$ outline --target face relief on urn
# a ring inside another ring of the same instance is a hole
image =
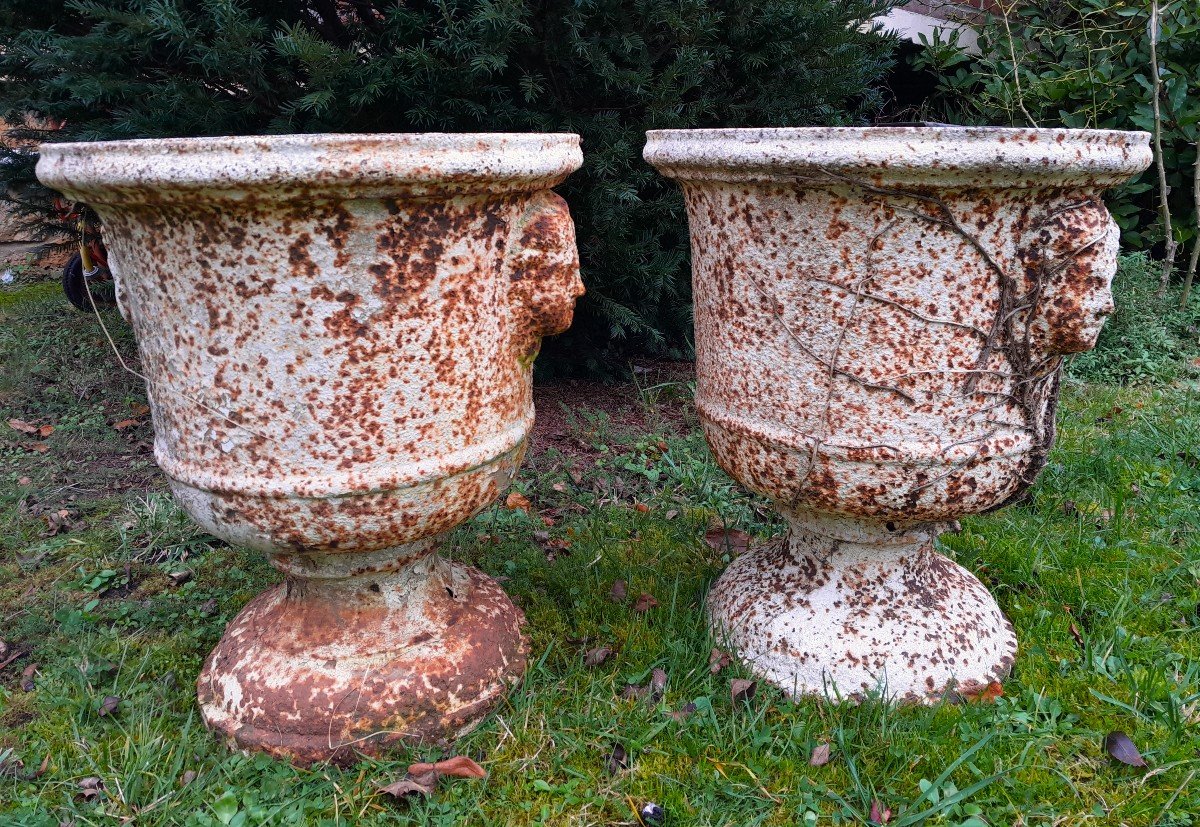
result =
[[[282,136],[44,145],[37,172],[42,182],[92,206],[102,219],[121,309],[136,335],[155,425],[155,455],[177,499],[198,523],[221,538],[265,552],[285,582],[254,599],[232,622],[206,664],[197,684],[204,721],[241,747],[260,749],[302,763],[326,759],[344,762],[393,742],[450,739],[473,726],[524,672],[526,649],[520,611],[489,576],[437,556],[438,538],[491,503],[518,468],[533,419],[530,370],[542,336],[565,330],[581,288],[572,220],[563,200],[550,191],[583,161],[576,135],[427,134]]]
[[[708,593],[712,628],[761,676],[796,696],[860,697],[874,691],[892,699],[921,701],[1004,678],[1018,651],[1013,629],[979,579],[935,550],[934,539],[960,516],[997,508],[1017,498],[1032,484],[1051,450],[1061,356],[1091,348],[1111,307],[1118,232],[1101,199],[1103,191],[1136,175],[1152,160],[1145,133],[1021,129],[887,127],[667,131],[649,132],[645,159],[683,186],[691,232],[698,406],[707,440],[722,468],[750,489],[775,501],[789,531],[735,559]]]

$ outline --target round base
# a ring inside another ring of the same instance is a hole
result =
[[[794,696],[820,695],[833,699],[858,700],[871,693],[903,702],[936,702],[952,689],[969,693],[1008,676],[1018,647],[1013,629],[984,585],[967,570],[933,550],[934,532],[929,525],[897,532],[852,519],[799,515],[790,517],[791,529],[786,537],[757,546],[733,561],[709,591],[707,608],[714,633],[746,661],[756,675]]]
[[[527,644],[520,630],[525,618],[496,582],[478,570],[425,553],[391,571],[358,555],[330,555],[306,571],[298,558],[273,561],[289,573],[286,581],[253,599],[228,626],[221,641],[209,657],[197,682],[204,723],[242,748],[260,750],[302,765],[324,760],[345,765],[399,741],[417,743],[452,739],[469,731],[524,673]],[[328,567],[335,559],[339,570],[331,574]]]

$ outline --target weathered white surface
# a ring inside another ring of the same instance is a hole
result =
[[[533,416],[530,375],[542,336],[566,329],[581,290],[573,225],[565,202],[549,190],[582,163],[578,136],[522,134],[304,135],[44,145],[37,171],[42,182],[92,206],[101,218],[122,309],[136,333],[154,421],[156,457],[182,506],[209,532],[272,555],[288,582],[254,600],[232,623],[198,682],[205,719],[237,742],[306,763],[320,758],[347,761],[391,741],[447,738],[472,725],[524,668],[523,616],[496,584],[479,571],[438,561],[432,541],[486,506],[507,486],[523,455]]]
[[[1009,671],[1013,632],[979,583],[928,548],[938,523],[1005,504],[1031,485],[1053,441],[1053,419],[1061,355],[1090,349],[1112,304],[1109,286],[1115,267],[1118,233],[1099,196],[1104,188],[1126,180],[1151,162],[1146,134],[1094,131],[895,127],[670,131],[649,133],[645,158],[683,186],[692,240],[697,362],[697,406],[715,458],[730,475],[793,515],[790,539],[739,559],[715,584],[709,597],[713,619],[767,678],[792,692],[818,692],[832,680],[845,695],[871,690],[885,674],[889,695],[934,698],[952,681],[990,681]],[[927,609],[928,646],[914,648],[904,629],[928,597],[927,582],[940,572],[949,590]],[[864,539],[851,549],[829,526],[854,526]],[[860,628],[841,650],[833,644],[854,623]],[[868,575],[878,585],[852,594],[855,584]],[[874,547],[880,567],[861,568]],[[821,631],[829,621],[840,625],[836,637]],[[888,538],[896,533],[909,537],[898,547]]]

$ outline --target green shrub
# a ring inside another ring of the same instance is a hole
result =
[[[1157,295],[1159,268],[1144,253],[1121,256],[1113,287],[1116,310],[1105,325],[1094,350],[1075,357],[1068,365],[1068,374],[1088,381],[1122,384],[1146,382],[1168,382],[1196,371],[1200,358],[1200,296],[1193,295],[1187,308],[1180,309],[1178,290],[1169,290],[1164,296]]]
[[[893,41],[858,25],[885,11],[894,0],[417,0],[10,0],[0,14],[0,108],[11,120],[28,110],[66,123],[61,131],[41,136],[51,140],[333,131],[341,132],[537,130],[580,132],[584,139],[586,165],[561,188],[575,215],[587,293],[571,331],[547,349],[551,368],[597,374],[620,368],[627,353],[682,354],[690,347],[690,294],[685,217],[678,191],[640,160],[645,128],[827,124],[861,122],[882,105],[875,84],[890,65]],[[0,171],[12,183],[31,172],[19,164]]]
[[[979,29],[981,54],[973,57],[953,44],[933,43],[915,57],[916,65],[935,72],[938,88],[927,104],[926,117],[972,124],[1154,130],[1149,27],[1150,4],[1111,0],[1001,0],[994,15]],[[1200,74],[1200,5],[1194,0],[1161,0],[1157,54],[1161,77],[1162,145],[1176,241],[1186,245],[1194,240],[1197,230],[1192,180],[1200,129],[1200,98],[1194,81]],[[1158,210],[1157,174],[1153,166],[1136,180],[1112,193],[1108,202],[1123,231],[1122,242],[1133,250],[1157,247],[1165,240]],[[1177,262],[1186,264],[1188,251],[1182,248]]]

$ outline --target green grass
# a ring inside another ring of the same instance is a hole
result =
[[[534,513],[493,508],[453,534],[445,553],[496,574],[527,613],[533,653],[525,683],[454,751],[478,757],[490,774],[486,780],[445,783],[432,798],[396,804],[375,790],[401,776],[409,761],[446,754],[437,748],[403,751],[347,769],[300,770],[268,758],[231,753],[204,730],[196,712],[193,683],[203,658],[239,607],[277,577],[260,555],[227,546],[198,532],[174,506],[138,443],[149,434],[111,429],[143,400],[138,381],[117,368],[92,319],[68,310],[54,292],[34,287],[0,296],[0,639],[30,646],[33,654],[0,671],[0,789],[0,825],[75,825],[635,824],[634,806],[655,800],[676,824],[865,824],[874,799],[892,810],[891,824],[1191,825],[1200,819],[1200,393],[1185,384],[1136,389],[1066,383],[1057,447],[1029,502],[970,520],[941,543],[986,581],[1017,628],[1021,653],[997,702],[914,708],[787,701],[763,687],[750,702],[731,702],[730,680],[745,675],[734,665],[712,676],[701,608],[705,588],[725,562],[702,538],[714,519],[764,537],[778,528],[769,507],[744,495],[715,467],[694,427],[630,434],[598,412],[580,409],[572,420],[579,438],[595,447],[586,463],[543,451],[528,463],[517,484],[534,502]],[[1114,728],[1128,732],[1150,763],[1148,771],[1115,764],[1104,753],[1103,738]],[[625,683],[644,682],[656,666],[670,676],[661,705],[620,699]],[[29,451],[30,438],[2,426],[12,417],[55,423],[45,455]],[[80,527],[50,536],[43,508],[66,508]],[[570,553],[549,563],[535,531],[570,541]],[[630,767],[613,776],[603,766],[614,741],[628,749]],[[619,653],[597,669],[583,666],[583,651],[607,643]],[[812,749],[824,741],[834,749],[828,765],[809,766]],[[629,606],[645,590],[660,604],[640,617]],[[628,605],[607,600],[614,579],[628,581]],[[133,346],[119,318],[105,317],[126,354]],[[104,794],[85,800],[81,780],[102,778]],[[21,668],[38,663],[33,692],[21,690]],[[691,701],[698,711],[681,722],[665,715]],[[124,699],[114,716],[98,714],[110,694]],[[192,579],[176,586],[169,576],[186,568]]]

